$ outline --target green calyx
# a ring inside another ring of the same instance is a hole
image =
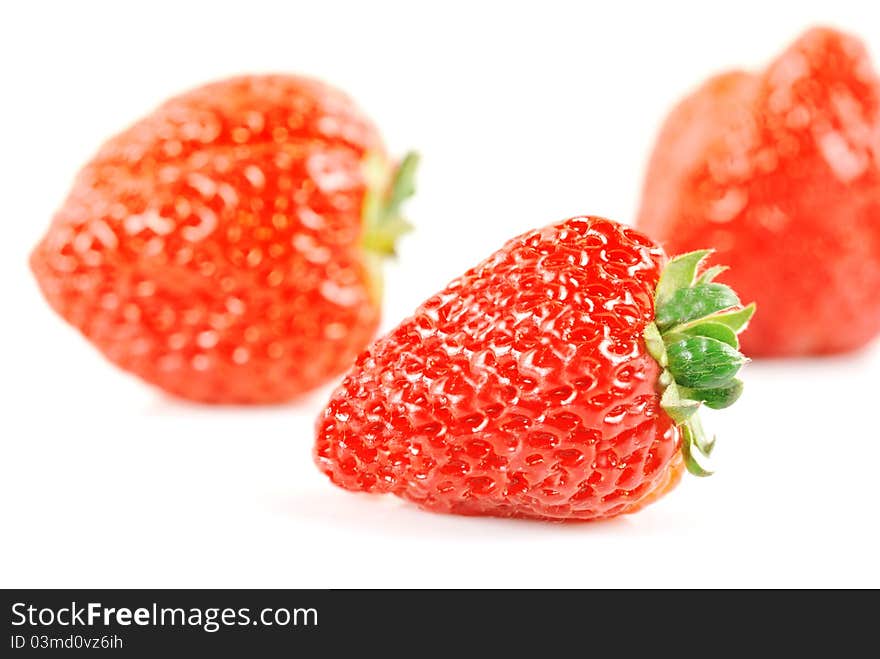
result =
[[[396,242],[402,235],[412,230],[412,226],[402,215],[402,204],[415,193],[415,173],[418,163],[418,154],[411,152],[405,156],[396,169],[392,169],[383,155],[376,153],[368,154],[363,163],[364,172],[367,188],[362,207],[363,228],[363,247],[369,252],[380,257],[396,256]]]
[[[655,292],[655,320],[646,327],[644,337],[648,351],[663,369],[659,381],[661,392],[661,406],[679,427],[685,464],[689,472],[698,476],[711,475],[704,463],[711,455],[715,442],[714,438],[708,439],[699,419],[698,410],[704,404],[713,409],[722,409],[734,404],[742,392],[743,384],[736,376],[741,366],[749,361],[739,350],[738,334],[745,329],[756,309],[755,304],[743,306],[735,292],[726,285],[712,282],[726,267],[714,266],[700,273],[700,268],[712,250],[702,250],[681,255],[671,260],[662,273]]]
[[[382,153],[370,152],[364,159],[362,165],[366,188],[362,206],[364,260],[369,276],[371,298],[377,305],[381,303],[383,288],[382,263],[388,257],[396,255],[396,243],[401,236],[412,230],[412,225],[402,216],[402,204],[415,193],[415,173],[418,163],[418,155],[413,152],[408,153],[394,170]]]

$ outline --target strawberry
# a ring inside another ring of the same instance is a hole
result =
[[[31,267],[49,304],[115,363],[177,396],[212,403],[266,403],[286,400],[307,391],[348,368],[374,335],[380,317],[380,258],[394,252],[394,239],[409,227],[400,216],[400,205],[411,193],[415,158],[409,155],[394,173],[376,130],[345,95],[317,81],[291,76],[245,76],[210,84],[167,101],[153,113],[109,141],[81,171],[68,198],[31,256]]]
[[[745,359],[738,349],[737,333],[745,327],[755,307],[743,307],[732,289],[711,281],[721,268],[697,272],[709,251],[690,252],[667,263],[662,248],[634,230],[600,217],[578,217],[517,237],[420,306],[414,315],[362,353],[317,422],[316,462],[335,484],[351,490],[393,493],[438,512],[567,520],[599,519],[636,511],[674,487],[685,467],[700,476],[709,473],[703,463],[714,443],[706,439],[696,413],[702,403],[718,409],[733,404],[743,388],[735,376]]]
[[[808,31],[762,73],[731,72],[712,78],[675,108],[664,124],[649,165],[637,226],[660,241],[672,253],[712,244],[732,270],[723,279],[764,309],[744,339],[744,350],[753,355],[777,356],[831,353],[860,348],[880,332],[880,187],[880,79],[873,73],[866,50],[856,38],[826,28]]]

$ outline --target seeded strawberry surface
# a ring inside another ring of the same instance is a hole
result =
[[[856,38],[829,29],[811,29],[761,73],[732,72],[713,78],[675,108],[663,126],[650,163],[637,225],[673,254],[714,246],[718,259],[732,268],[720,277],[761,309],[743,340],[744,351],[752,355],[797,355],[831,353],[858,348],[880,333],[880,184],[880,84],[863,45]]]
[[[80,173],[69,196],[30,259],[40,287],[52,306],[115,363],[176,395],[202,401],[254,403],[285,400],[310,389],[347,368],[372,337],[379,320],[379,283],[364,248],[362,208],[367,188],[363,163],[368,154],[382,158],[384,151],[378,134],[347,97],[326,85],[307,79],[281,75],[242,77],[211,84],[175,98],[104,145]]]
[[[602,218],[580,217],[520,236],[426,302],[412,316],[361,355],[317,423],[316,463],[338,485],[353,490],[394,493],[438,512],[557,519],[597,519],[635,511],[676,484],[682,472],[678,429],[661,407],[657,384],[661,369],[647,351],[642,334],[654,318],[654,292],[666,256],[659,247],[638,232]]]

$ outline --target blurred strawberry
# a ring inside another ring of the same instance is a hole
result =
[[[830,353],[861,347],[880,332],[880,187],[880,81],[872,70],[866,50],[856,38],[828,29],[813,29],[802,36],[761,74],[731,72],[711,79],[674,109],[662,129],[648,169],[638,226],[674,253],[708,245],[717,248],[719,258],[732,267],[723,277],[744,296],[757,301],[762,310],[744,340],[744,350],[753,355],[796,355]]]
[[[743,389],[735,374],[746,360],[738,350],[737,334],[746,326],[755,307],[743,307],[731,288],[711,281],[721,268],[697,272],[709,252],[692,252],[666,263],[664,252],[646,236],[604,218],[580,217],[519,236],[419,307],[414,315],[362,353],[317,422],[316,462],[335,484],[350,490],[396,494],[437,512],[566,520],[598,519],[636,511],[673,488],[685,467],[699,476],[708,474],[702,463],[714,446],[703,432],[696,412],[702,403],[717,409],[733,404]]]
[[[412,192],[415,158],[409,155],[394,172],[377,131],[345,95],[317,81],[291,76],[245,76],[210,84],[177,97],[108,142],[81,171],[68,198],[30,259],[42,292],[56,311],[85,335],[113,362],[178,396],[206,402],[259,403],[282,401],[312,389],[345,369],[372,338],[380,319],[381,258],[394,252],[395,239],[409,228],[400,215],[400,205]]]

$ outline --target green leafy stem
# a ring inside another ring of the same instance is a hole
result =
[[[743,306],[735,292],[728,286],[714,282],[715,277],[725,271],[726,267],[714,266],[700,273],[701,266],[713,250],[701,250],[681,255],[671,260],[661,275],[655,294],[655,320],[646,327],[644,337],[648,351],[663,369],[659,382],[662,392],[660,404],[680,429],[683,458],[688,471],[699,476],[707,476],[712,473],[705,465],[715,445],[715,438],[708,439],[697,414],[701,404],[713,409],[723,409],[735,403],[742,393],[743,384],[736,376],[742,365],[749,361],[739,350],[738,334],[746,328],[756,309],[755,304]]]
[[[392,171],[384,155],[376,153],[368,154],[363,164],[364,175],[367,183],[367,191],[364,198],[362,212],[364,227],[364,248],[381,256],[393,256],[396,252],[396,241],[404,234],[412,230],[412,225],[403,217],[402,210],[403,203],[415,193],[415,174],[419,159],[416,153],[410,152],[401,161],[396,170]]]

